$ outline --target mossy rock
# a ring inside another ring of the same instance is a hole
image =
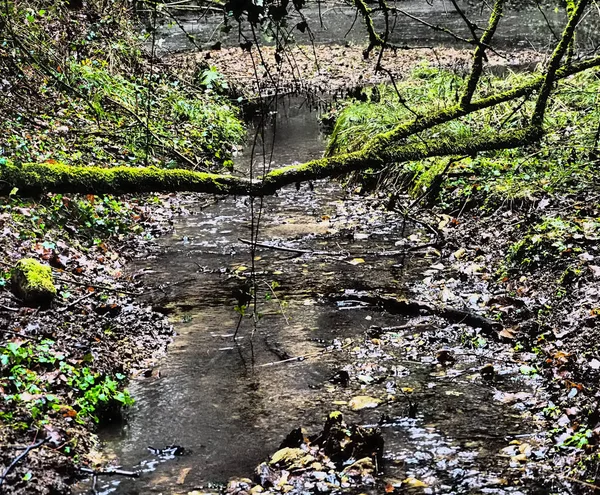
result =
[[[36,307],[48,305],[54,298],[57,292],[56,288],[53,283],[51,268],[32,258],[26,258],[19,260],[12,272],[11,278],[12,284],[12,290],[15,295],[23,300],[25,304]]]

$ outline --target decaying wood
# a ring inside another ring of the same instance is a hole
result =
[[[393,297],[383,296],[365,293],[359,293],[355,294],[331,295],[328,297],[335,301],[354,301],[366,303],[380,307],[391,313],[411,316],[425,314],[438,316],[452,323],[463,323],[475,328],[480,328],[485,333],[492,336],[497,337],[498,332],[503,328],[501,324],[488,319],[469,310],[453,308],[444,306],[438,306],[425,302],[414,300],[398,299]]]

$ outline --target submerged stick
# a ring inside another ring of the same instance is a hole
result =
[[[111,468],[103,470],[104,469],[96,469],[81,467],[79,470],[87,474],[91,474],[95,476],[102,475],[106,475],[110,476],[117,475],[131,477],[136,478],[140,476],[138,472]]]

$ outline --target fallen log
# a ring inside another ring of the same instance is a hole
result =
[[[352,293],[354,294],[331,295],[327,298],[334,301],[354,301],[361,302],[380,307],[393,314],[410,315],[420,315],[425,314],[438,316],[452,323],[464,323],[474,328],[480,328],[484,333],[496,337],[498,333],[504,328],[500,323],[488,319],[469,310],[438,306],[425,302],[413,300],[399,299],[392,297],[382,296],[365,293]]]

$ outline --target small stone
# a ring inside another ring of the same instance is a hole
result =
[[[27,304],[35,307],[47,305],[53,300],[57,292],[56,288],[53,283],[51,268],[32,258],[25,258],[19,260],[12,272],[11,279],[13,293]]]

